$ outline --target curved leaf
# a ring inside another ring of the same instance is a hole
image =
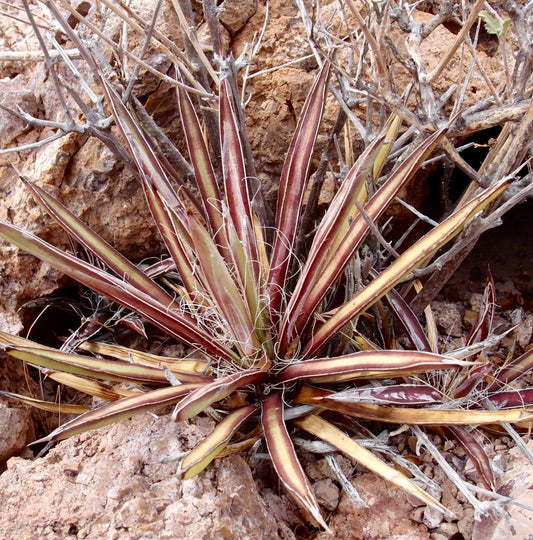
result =
[[[91,410],[87,406],[56,403],[38,399],[6,391],[0,391],[0,395],[26,404],[38,409],[59,414],[81,414]]]
[[[361,419],[398,424],[425,425],[436,425],[440,426],[455,425],[484,425],[510,423],[522,426],[533,426],[533,408],[503,409],[494,411],[486,410],[468,410],[464,409],[391,407],[364,403],[350,403],[340,402],[332,399],[331,392],[305,386],[301,388],[293,403],[316,405]]]
[[[438,369],[450,369],[455,367],[472,365],[471,363],[428,352],[396,350],[368,350],[337,357],[321,358],[293,363],[279,373],[278,380],[282,382],[291,382],[299,380],[306,380],[310,382],[339,382],[364,378],[368,379],[406,376]]]
[[[286,278],[292,259],[291,255],[297,227],[310,162],[324,108],[330,65],[329,60],[324,65],[305,102],[290,146],[285,160],[280,181],[276,218],[276,232],[267,286],[270,310],[274,313],[278,311],[280,307]]]
[[[402,162],[383,185],[369,200],[364,207],[366,217],[359,213],[355,216],[347,232],[335,251],[331,254],[327,251],[331,246],[331,242],[322,242],[321,237],[316,240],[317,245],[315,249],[319,250],[327,260],[328,264],[321,268],[319,260],[314,268],[308,268],[311,278],[303,271],[301,279],[307,282],[296,298],[294,306],[289,314],[291,319],[288,323],[286,331],[290,333],[289,337],[300,334],[312,318],[313,314],[330,289],[332,284],[338,280],[357,248],[361,245],[369,230],[367,219],[377,220],[383,213],[402,187],[407,183],[429,153],[444,135],[445,130],[441,130],[422,142],[418,148]],[[378,138],[361,157],[364,165],[375,152],[375,146],[382,140]],[[361,164],[356,163],[352,169],[357,172]]]
[[[321,515],[319,506],[316,500],[309,482],[298,459],[284,420],[282,393],[276,392],[262,401],[262,424],[267,447],[275,469],[284,486],[292,497],[307,510],[324,529],[329,530]]]
[[[163,388],[124,398],[91,410],[64,424],[45,437],[35,442],[34,444],[43,442],[61,440],[76,434],[95,429],[129,418],[139,413],[156,409],[176,403],[192,391],[198,388],[199,384],[185,384],[179,386]]]
[[[165,385],[169,383],[162,368],[146,366],[115,360],[102,359],[57,351],[52,349],[28,348],[19,347],[14,349],[8,349],[8,354],[13,357],[35,365],[54,370],[90,377],[112,381],[133,382]],[[205,379],[201,378],[200,382]]]
[[[390,466],[376,456],[371,452],[364,448],[338,428],[317,415],[312,414],[294,422],[299,426],[323,440],[333,445],[346,455],[393,484],[399,487],[418,498],[427,504],[453,517],[453,513],[446,509],[442,504],[411,481],[404,474]]]
[[[109,274],[100,269],[65,252],[27,232],[0,220],[0,237],[17,246],[28,253],[48,263],[58,270],[97,292],[135,311],[169,334],[195,347],[199,346],[213,354],[229,361],[236,359],[236,355],[228,350],[214,339],[207,331],[203,329],[193,317],[184,311],[171,309],[127,282]]]
[[[208,384],[203,385],[193,392],[178,405],[173,412],[172,419],[176,421],[182,421],[187,420],[197,415],[213,403],[226,397],[235,391],[251,384],[261,384],[267,380],[268,374],[264,371],[253,369],[238,371],[229,375],[220,378]]]
[[[234,434],[239,428],[252,414],[258,410],[258,406],[246,406],[233,411],[217,424],[214,430],[197,445],[181,462],[180,469],[185,479],[193,477],[207,467],[225,448]]]
[[[340,330],[348,322],[376,302],[407,275],[435,253],[438,249],[451,240],[474,215],[482,210],[505,190],[510,181],[503,181],[487,189],[464,206],[455,212],[439,225],[433,229],[407,250],[378,276],[341,308],[325,323],[314,333],[302,353],[302,357],[309,358]]]

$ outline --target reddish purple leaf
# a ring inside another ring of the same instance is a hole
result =
[[[267,288],[271,313],[275,313],[280,309],[286,277],[292,260],[291,254],[296,233],[310,162],[324,107],[330,67],[329,61],[324,64],[320,74],[306,100],[285,160],[280,181],[276,219],[276,231]]]

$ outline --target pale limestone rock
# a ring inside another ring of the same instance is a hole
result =
[[[260,539],[294,538],[285,525],[277,520],[262,501],[248,467],[241,457],[234,456],[220,460],[196,478],[184,481],[178,477],[178,462],[160,463],[166,458],[176,455],[192,446],[204,435],[204,431],[193,425],[173,423],[168,415],[156,419],[149,415],[142,415],[109,427],[61,442],[44,457],[31,461],[13,457],[8,463],[8,470],[0,476],[0,538],[5,539],[55,538],[174,539],[209,540],[215,538],[233,538]]]

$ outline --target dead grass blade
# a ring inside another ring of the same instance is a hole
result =
[[[58,414],[74,414],[78,415],[86,412],[90,410],[90,407],[78,405],[55,403],[26,396],[15,393],[4,391],[0,391],[0,395],[17,401],[38,409]]]

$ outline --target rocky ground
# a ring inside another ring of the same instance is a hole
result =
[[[0,539],[108,538],[113,539],[178,538],[203,539],[330,538],[327,533],[309,529],[304,518],[275,481],[260,451],[220,460],[195,479],[181,481],[176,474],[177,462],[168,459],[190,449],[211,426],[205,419],[186,425],[173,423],[168,415],[155,417],[148,414],[59,443],[43,457],[34,459],[26,444],[35,439],[35,416],[23,407],[3,399],[0,403],[0,464]],[[13,164],[68,202],[70,208],[127,255],[137,260],[159,253],[161,245],[149,223],[142,191],[120,163],[97,141],[73,133],[46,146],[16,155],[0,155],[0,216],[61,245],[65,239],[35,207],[16,180]],[[419,456],[407,433],[401,433],[389,440],[443,488],[443,502],[456,515],[455,519],[434,513],[373,475],[339,457],[340,466],[365,502],[365,507],[349,499],[325,458],[308,455],[304,464],[334,535],[340,539],[528,539],[533,529],[533,515],[518,506],[509,507],[513,521],[490,515],[477,521],[462,494],[424,452]],[[503,229],[490,232],[433,306],[444,347],[460,346],[476,314],[487,266],[490,262],[499,290],[501,328],[518,325],[502,344],[499,354],[530,347],[533,328],[533,292],[529,272],[531,261],[529,207],[524,206],[507,219]],[[314,74],[315,64],[310,59],[250,79],[247,90],[251,97],[247,110],[252,147],[258,163],[258,174],[271,200],[296,117]],[[0,244],[0,329],[12,332],[21,331],[24,321],[18,308],[27,301],[55,292],[67,283],[62,276],[7,245]],[[0,62],[0,103],[9,107],[22,106],[26,112],[52,119],[58,115],[59,106],[41,64],[13,61]],[[253,68],[260,72],[301,58],[306,45],[303,26],[291,0],[271,0],[269,20]],[[507,436],[479,435],[489,456],[493,458],[500,492],[532,506],[533,467]],[[266,11],[264,2],[225,0],[225,38],[237,55],[261,31]],[[0,148],[31,143],[50,135],[46,129],[32,129],[0,110]],[[155,118],[170,125],[175,119],[169,89],[146,78],[141,89]],[[3,48],[13,50],[38,49],[26,26],[0,15]],[[475,468],[458,447],[435,434],[434,441],[467,480],[477,483]],[[17,366],[1,359],[0,388],[24,391],[25,375]],[[424,58],[431,66],[441,55],[442,46],[454,37],[449,30],[442,28],[425,45]],[[495,58],[483,56],[487,71],[499,68]],[[165,25],[172,31],[171,9],[165,4]],[[452,61],[442,82],[455,79]],[[137,9],[148,12],[150,7],[136,2]],[[331,126],[335,116],[328,115],[324,124]],[[326,14],[332,3],[323,2]],[[480,99],[481,83],[477,95],[467,99]]]

